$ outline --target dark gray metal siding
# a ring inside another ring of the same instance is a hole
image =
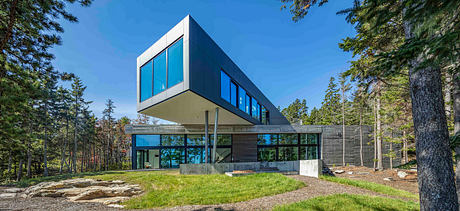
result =
[[[260,124],[260,122],[255,120],[247,114],[232,105],[220,97],[220,69],[224,70],[227,74],[241,86],[261,104],[269,111],[270,124],[274,124],[278,125],[289,124],[287,120],[269,100],[264,95],[248,78],[240,69],[209,36],[192,18],[190,18],[189,33],[190,38],[189,47],[190,56],[189,65],[189,71],[190,89],[194,92],[206,98],[231,112],[236,114],[255,124]]]

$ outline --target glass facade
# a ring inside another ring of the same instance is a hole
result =
[[[133,139],[135,143],[133,147],[134,157],[136,164],[133,168],[141,169],[148,168],[178,168],[181,163],[205,163],[205,139],[203,134],[176,135],[172,134],[165,134],[163,135],[134,135]],[[216,162],[232,162],[232,136],[229,134],[218,134],[216,150]],[[211,158],[212,152],[213,135],[210,135],[208,140],[209,154],[209,163]]]
[[[268,116],[265,108],[258,103],[256,99],[250,96],[244,88],[240,86],[235,82],[221,69],[220,78],[221,85],[220,89],[221,93],[221,98],[222,98],[233,105],[251,116],[255,119],[263,123],[264,124],[268,124]],[[261,108],[265,109],[263,115],[261,110]]]
[[[173,86],[183,81],[183,42],[182,38],[181,38],[167,49],[156,56],[151,60],[145,64],[140,68],[140,100],[141,102],[163,91],[168,88]]]
[[[184,141],[184,135],[161,135],[161,145],[164,146],[184,146],[185,142]]]
[[[133,139],[134,143],[133,148],[133,163],[133,168],[143,169],[144,168],[178,168],[181,163],[205,163],[205,140],[203,134],[176,135],[174,134],[165,134],[163,135],[133,135]],[[319,134],[257,134],[257,161],[286,161],[315,159],[319,159]],[[232,134],[218,134],[216,150],[216,162],[232,162]],[[213,140],[214,136],[211,134],[208,141],[209,152],[209,163],[212,156]]]
[[[160,146],[160,135],[136,135],[136,145],[137,147],[152,146]]]
[[[183,81],[183,43],[182,39],[180,39],[170,47],[168,49],[168,80],[167,84],[169,88]]]
[[[161,167],[164,168],[179,168],[179,165],[183,163],[185,163],[185,149],[181,148],[167,148],[159,150],[161,151]]]
[[[251,106],[251,97],[248,95],[246,95],[245,100],[246,98],[245,112],[248,114],[250,114],[251,108],[250,110]]]
[[[284,161],[318,159],[319,149],[318,142],[319,144],[319,134],[259,134],[258,136],[257,149],[258,161]]]
[[[230,102],[230,83],[231,81],[229,76],[223,71],[221,71],[221,97],[228,102]]]
[[[154,81],[153,88],[153,95],[155,95],[161,92],[166,89],[166,77],[167,73],[166,60],[166,52],[164,52],[154,58],[153,63],[154,68],[153,77]]]
[[[239,87],[238,92],[238,106],[240,110],[245,111],[246,111],[246,98],[245,100],[246,95],[246,91],[241,87]]]
[[[266,110],[266,108],[262,106],[261,107],[261,120],[262,124],[268,125],[269,123],[269,117],[268,110]]]
[[[251,107],[252,105],[252,112],[251,110],[252,117],[258,120],[259,120],[260,108],[260,106],[255,98],[252,98]]]
[[[140,78],[141,82],[140,91],[140,101],[143,101],[151,97],[152,97],[152,93],[153,79],[152,77],[153,71],[152,61],[150,61],[140,68]]]
[[[237,94],[238,87],[235,83],[231,82],[230,87],[230,101],[232,105],[236,107],[238,106],[237,101],[238,103]]]

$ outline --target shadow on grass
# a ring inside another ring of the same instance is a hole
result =
[[[72,174],[65,174],[50,176],[45,177],[27,178],[20,181],[4,184],[1,185],[23,187],[27,187],[38,184],[38,183],[45,182],[57,181],[74,178],[81,178],[87,176],[92,176],[108,174],[123,174],[126,172],[120,171],[102,171],[98,172],[87,172]]]

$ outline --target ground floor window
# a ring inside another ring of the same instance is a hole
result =
[[[200,163],[205,163],[205,143],[203,134],[191,135],[176,135],[167,134],[163,135],[133,135],[133,156],[136,156],[133,161],[133,168],[140,169],[165,168],[179,168],[180,164],[187,163],[197,164]],[[232,162],[232,135],[228,134],[218,134],[217,138],[216,155],[216,162],[219,163]],[[208,154],[209,158],[208,162],[211,162],[212,151],[213,147],[213,136],[210,134],[208,141]]]
[[[259,134],[258,136],[257,157],[258,161],[284,161],[305,160],[318,159],[319,149],[318,145],[319,141],[319,134]]]

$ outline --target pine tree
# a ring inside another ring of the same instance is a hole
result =
[[[339,88],[338,90],[337,85],[335,82],[335,78],[331,77],[329,81],[329,84],[325,94],[325,97],[322,103],[322,107],[320,109],[323,116],[322,117],[321,124],[324,125],[339,125],[340,123],[339,110],[340,112],[340,99]]]

